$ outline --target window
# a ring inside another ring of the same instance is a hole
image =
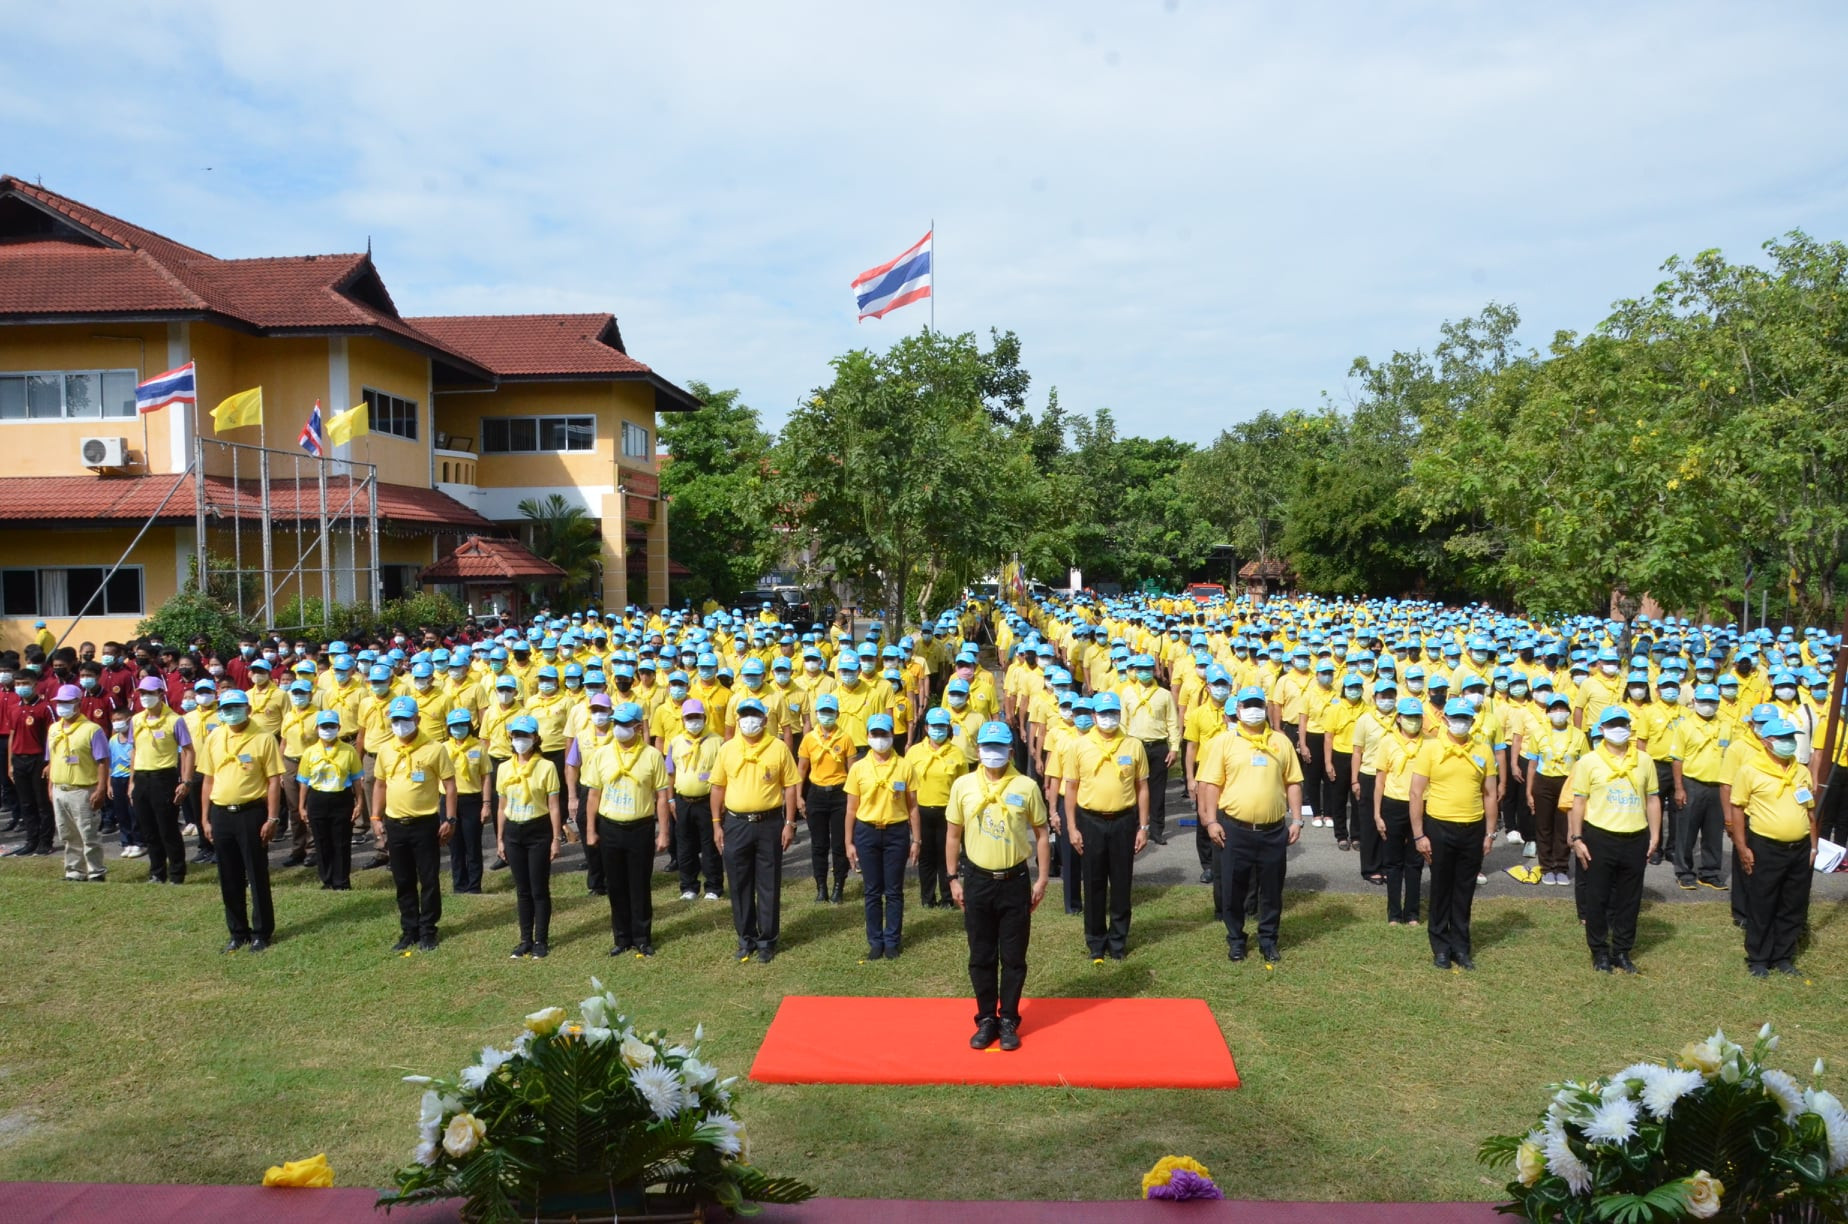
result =
[[[0,373],[0,420],[70,420],[131,419],[135,417],[134,392],[138,376],[135,370],[90,370]]]
[[[596,440],[596,422],[594,416],[569,416],[484,418],[482,424],[482,453],[514,454],[519,453],[584,452],[593,451]]]
[[[369,409],[369,424],[371,432],[387,434],[409,440],[417,439],[417,402],[367,388],[363,389],[362,397]]]
[[[0,612],[9,617],[75,616],[84,611],[93,616],[143,616],[143,569],[124,565],[110,577],[108,567],[81,567],[36,569],[12,568],[0,570]]]
[[[625,457],[648,459],[653,459],[653,453],[649,430],[625,421],[622,426],[622,452]]]

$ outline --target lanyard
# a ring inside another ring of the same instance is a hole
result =
[[[544,759],[536,750],[522,763],[517,756],[508,761],[503,768],[509,771],[509,780],[503,791],[509,794],[517,790],[519,794],[519,801],[523,807],[531,807],[533,802],[529,784],[531,776],[539,762]]]
[[[392,746],[396,749],[391,764],[386,773],[387,778],[394,778],[401,773],[408,774],[415,772],[414,755],[417,751],[418,745],[404,745],[400,742],[395,742]]]
[[[1018,774],[1010,767],[994,787],[990,788],[984,785],[979,811],[984,812],[991,806],[995,805],[996,801],[1002,797]]]
[[[845,735],[837,730],[825,734],[819,731],[815,733],[817,739],[826,752],[836,757],[837,761],[844,765],[847,760],[846,745],[849,741]],[[746,763],[755,763],[756,757],[747,756]]]
[[[614,787],[616,783],[625,780],[636,781],[632,769],[637,763],[645,745],[639,744],[626,759],[622,750],[618,748],[613,749],[611,755],[617,766],[615,774],[606,782],[606,789]]]

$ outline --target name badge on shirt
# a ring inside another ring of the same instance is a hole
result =
[[[710,771],[700,771],[697,776],[699,781],[704,782],[710,781]]]
[[[892,782],[892,791],[901,793],[906,790],[906,783],[901,780]]]
[[[67,754],[66,758],[66,763],[70,765],[76,765],[78,762],[78,756],[75,754]],[[1799,801],[1805,801],[1802,796],[1807,794],[1807,792],[1802,792],[1799,797]]]
[[[1121,766],[1129,766],[1133,765],[1133,756],[1127,754],[1117,757],[1117,763]]]
[[[158,740],[166,738],[166,733],[163,731],[158,729],[153,731],[152,735],[153,739]]]
[[[1251,767],[1256,768],[1260,768],[1267,767],[1270,763],[1269,759],[1264,753],[1255,753],[1251,756],[1250,763]]]
[[[419,770],[411,772],[410,779],[413,783],[423,783],[426,779],[425,771]]]
[[[471,749],[466,753],[467,759],[474,761],[479,761],[481,754],[479,749]]]
[[[1795,793],[1795,798],[1798,803],[1806,805],[1812,801],[1813,797],[1812,793],[1808,787],[1799,787]]]
[[[253,763],[252,756],[247,753],[238,753],[238,760],[245,765],[250,765]]]
[[[1004,797],[1004,802],[1008,807],[1021,808],[1025,806],[1025,798],[1023,794],[1011,793]]]

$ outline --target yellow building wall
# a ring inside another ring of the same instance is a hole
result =
[[[374,432],[355,441],[351,448],[353,460],[377,464],[379,478],[384,482],[423,488],[431,487],[431,451],[435,426],[431,390],[431,362],[424,355],[369,337],[351,337],[347,346],[349,383],[347,399],[333,411],[345,410],[361,402],[363,390],[368,388],[411,400],[418,405],[417,439],[411,440]],[[320,396],[325,396],[328,379],[326,368],[326,341],[322,339],[323,361]]]
[[[165,323],[141,324],[110,323],[94,325],[28,325],[0,327],[0,371],[135,369],[138,381],[167,370],[167,327]],[[141,417],[62,421],[0,421],[0,476],[87,474],[88,470],[80,460],[81,437],[122,437],[138,460],[135,471],[169,471],[170,445],[168,418],[174,408],[150,415],[145,443]]]
[[[205,449],[207,473],[227,476],[233,474],[233,452],[209,445],[211,439],[256,447],[264,439],[271,450],[296,450],[296,439],[316,400],[326,398],[328,353],[326,337],[257,337],[194,324],[191,337],[194,360],[198,364],[200,388],[199,427],[208,444]],[[217,431],[210,411],[227,396],[256,387],[263,389],[264,425]],[[252,481],[258,476],[255,454],[243,453],[235,456],[237,478]],[[272,459],[272,477],[290,477],[293,472]]]
[[[472,439],[469,445],[481,458],[474,483],[483,489],[574,484],[590,487],[617,484],[616,465],[620,463],[646,472],[656,471],[652,455],[646,461],[620,457],[621,422],[627,421],[648,430],[652,448],[656,435],[653,390],[642,383],[631,382],[508,383],[489,393],[439,396],[436,428],[456,439]],[[598,433],[593,450],[567,453],[491,455],[481,453],[484,417],[595,415]]]
[[[113,566],[136,535],[134,528],[89,529],[57,529],[7,530],[0,548],[0,568]],[[42,618],[56,637],[75,627],[63,644],[74,646],[86,641],[97,643],[131,638],[141,617],[57,617],[0,617],[0,648],[20,650],[37,638],[34,621]],[[142,567],[144,614],[152,612],[175,593],[178,583],[177,529],[155,526],[138,544],[125,563]]]

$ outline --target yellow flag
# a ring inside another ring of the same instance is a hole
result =
[[[260,386],[228,397],[212,410],[216,433],[222,433],[235,428],[259,425],[263,422],[262,390]]]
[[[326,423],[325,434],[329,445],[349,444],[357,437],[369,434],[368,406],[363,402],[348,410],[331,416]]]

